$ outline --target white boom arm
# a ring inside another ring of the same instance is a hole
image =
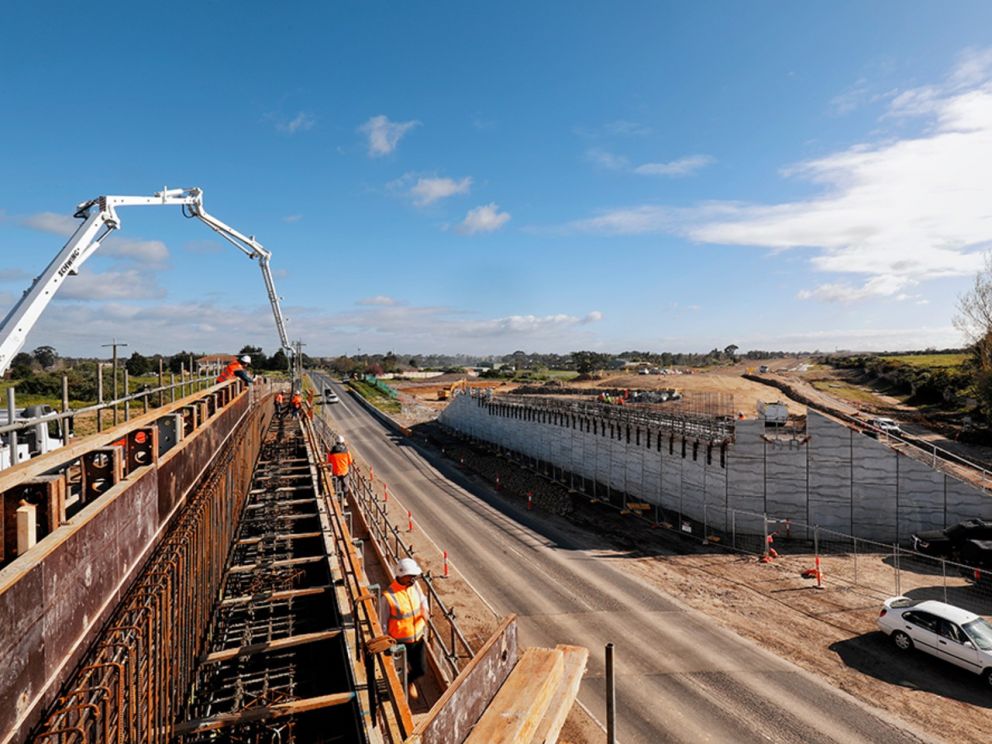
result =
[[[287,355],[293,354],[269,265],[271,254],[252,237],[244,235],[214,218],[203,210],[201,188],[163,190],[150,197],[128,196],[102,196],[79,205],[74,216],[84,220],[63,248],[10,311],[0,325],[0,376],[6,372],[15,356],[23,346],[29,333],[67,276],[76,275],[81,265],[99,248],[104,239],[121,225],[116,212],[116,207],[162,205],[180,206],[192,216],[197,217],[251,258],[258,258],[274,316],[281,345]]]

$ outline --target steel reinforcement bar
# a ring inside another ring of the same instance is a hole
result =
[[[225,452],[221,454],[178,518],[176,526],[163,541],[59,697],[32,738],[37,742],[115,742],[119,744],[169,741],[173,734],[173,722],[182,705],[181,696],[191,683],[203,645],[203,631],[209,621],[239,513],[245,499],[271,406],[255,406],[238,426]]]

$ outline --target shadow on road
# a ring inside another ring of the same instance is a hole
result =
[[[846,666],[887,683],[932,694],[984,708],[992,708],[992,696],[987,685],[980,676],[917,651],[902,652],[895,648],[887,636],[878,630],[831,644],[828,649],[838,654]]]

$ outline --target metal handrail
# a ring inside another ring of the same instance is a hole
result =
[[[358,486],[351,488],[351,495],[359,495],[353,501],[366,517],[366,522],[374,538],[379,538],[377,543],[386,555],[395,561],[402,557],[414,557],[414,548],[400,538],[400,528],[389,522],[388,514],[374,494],[374,490],[370,482],[357,468],[352,475],[352,483]],[[428,572],[422,576],[429,598],[434,602],[449,625],[450,635],[450,646],[444,642],[444,635],[434,623],[432,618],[428,618],[428,624],[454,676],[460,672],[458,648],[459,643],[469,659],[475,653],[465,635],[457,623],[454,607],[449,608],[439,594],[434,584],[433,578]],[[325,441],[333,441],[336,434],[322,418],[316,416],[315,421],[319,422]],[[394,539],[390,545],[390,536]]]

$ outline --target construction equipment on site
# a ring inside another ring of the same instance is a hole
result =
[[[465,390],[468,388],[468,382],[466,379],[462,379],[455,382],[448,387],[439,389],[437,393],[437,400],[442,401],[447,400],[453,396],[458,389]]]
[[[196,187],[185,189],[165,189],[150,196],[101,196],[78,205],[74,217],[84,220],[63,248],[10,311],[0,325],[0,375],[6,372],[15,356],[23,346],[29,333],[66,278],[78,274],[79,268],[121,224],[115,208],[126,206],[180,206],[186,217],[199,219],[250,258],[258,259],[283,351],[292,358],[293,353],[269,265],[271,253],[251,236],[247,236],[210,215],[203,209],[203,191]]]
[[[165,189],[150,196],[101,196],[78,205],[73,217],[84,220],[61,250],[8,313],[0,325],[0,376],[5,373],[24,344],[28,335],[67,277],[78,274],[80,267],[121,224],[116,209],[123,206],[180,206],[187,218],[197,218],[250,258],[258,259],[282,348],[292,360],[295,352],[289,341],[281,308],[269,264],[272,255],[252,236],[247,236],[207,213],[203,207],[203,191],[196,187],[185,189]],[[32,427],[30,456],[56,449],[64,444],[64,437],[47,436],[47,426]],[[17,458],[11,458],[6,442],[0,450],[0,469],[25,459],[19,442]],[[20,417],[29,418],[31,409],[27,409]]]

